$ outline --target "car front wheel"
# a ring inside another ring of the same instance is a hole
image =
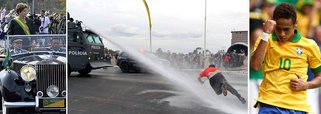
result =
[[[124,73],[128,73],[129,71],[129,65],[126,63],[122,63],[120,66],[122,72]]]

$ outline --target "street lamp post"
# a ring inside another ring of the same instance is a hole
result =
[[[204,44],[203,59],[203,64],[204,62],[203,67],[205,68],[208,64],[209,61],[207,61],[208,59],[207,60],[206,47],[206,22],[207,8],[207,0],[205,0],[205,10],[204,25]]]
[[[31,14],[35,13],[34,8],[35,10],[34,6],[35,8],[34,1],[35,0],[32,0],[32,10]]]
[[[207,0],[205,0],[205,12],[204,25],[204,53],[206,50],[206,21],[207,7]]]

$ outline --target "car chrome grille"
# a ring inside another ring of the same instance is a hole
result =
[[[51,85],[56,85],[59,89],[59,93],[58,97],[62,97],[61,92],[64,90],[66,90],[66,69],[65,64],[55,64],[39,65],[40,64],[36,65],[37,77],[37,91],[41,91],[44,93],[44,97],[48,97],[47,92],[46,94],[46,89]]]

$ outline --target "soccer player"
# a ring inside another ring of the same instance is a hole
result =
[[[260,107],[259,114],[272,113],[287,113],[304,114],[311,111],[311,110],[307,101],[307,94],[305,90],[320,87],[321,85],[321,55],[317,44],[312,40],[304,37],[296,30],[297,20],[296,12],[293,6],[287,3],[283,3],[278,5],[273,13],[273,20],[266,20],[263,24],[263,33],[258,41],[258,45],[251,58],[250,64],[252,69],[256,71],[262,66],[264,78],[259,89],[259,96],[256,105]],[[307,83],[307,70],[309,65],[312,68],[315,78]]]

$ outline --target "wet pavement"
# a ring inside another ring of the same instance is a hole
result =
[[[69,114],[148,114],[215,114],[236,113],[240,114],[247,113],[247,104],[243,104],[234,96],[230,94],[226,96],[217,96],[210,87],[208,81],[202,86],[208,91],[205,93],[200,92],[199,94],[210,94],[208,98],[209,102],[214,102],[215,106],[211,106],[202,102],[199,98],[189,91],[183,89],[173,82],[157,74],[149,73],[122,73],[118,67],[111,67],[107,69],[94,70],[87,76],[81,76],[77,73],[72,73],[69,79],[68,86],[69,84],[68,110]],[[229,83],[245,98],[247,98],[247,72],[244,68],[239,70],[227,71],[222,71]],[[200,70],[191,69],[181,70],[190,74],[195,77],[185,77],[188,78],[195,78]]]

